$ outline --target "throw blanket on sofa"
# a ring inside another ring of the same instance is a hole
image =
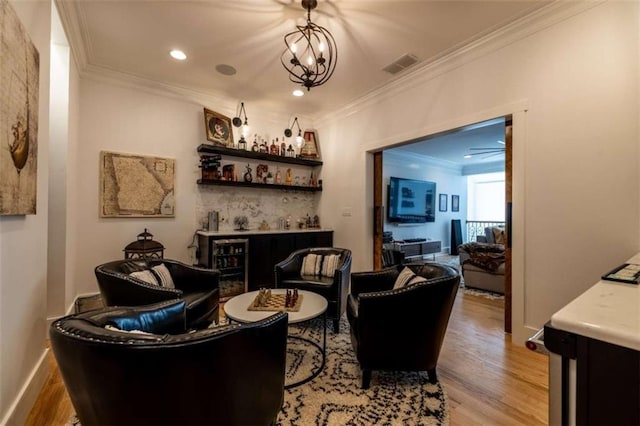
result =
[[[472,243],[468,243],[460,245],[459,249],[463,250],[469,254],[469,258],[463,261],[463,265],[467,263],[491,272],[495,272],[505,261],[504,246],[500,244]]]

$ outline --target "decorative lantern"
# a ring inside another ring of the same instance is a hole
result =
[[[137,240],[130,243],[124,248],[125,259],[162,259],[163,257],[164,246],[159,242],[153,240],[153,235],[145,228],[144,232],[137,235]]]

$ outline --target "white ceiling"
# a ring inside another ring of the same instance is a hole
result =
[[[485,153],[485,152],[505,148],[505,121],[503,117],[450,131],[445,134],[435,135],[401,146],[385,150],[385,153],[394,153],[402,155],[417,156],[415,155],[436,159],[459,167],[498,164],[503,168],[505,157],[504,153]],[[471,158],[464,158],[468,154],[473,154]]]
[[[208,0],[197,1],[175,0],[55,0],[72,47],[82,71],[114,72],[245,102],[248,114],[268,108],[289,113],[316,117],[335,110],[476,40],[532,12],[549,2],[540,0],[466,0],[319,0],[318,7],[310,13],[312,21],[327,28],[336,38],[338,54],[336,72],[326,84],[312,89],[301,98],[294,98],[291,94],[296,85],[290,81],[280,62],[280,57],[285,48],[283,36],[304,20],[306,14],[299,0]],[[418,64],[394,76],[381,70],[404,54],[413,54],[421,60]],[[238,69],[234,76],[225,76],[214,70],[218,64],[230,65]],[[177,47],[188,55],[187,61],[179,62],[169,57],[168,52]]]

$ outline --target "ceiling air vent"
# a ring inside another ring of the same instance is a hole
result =
[[[409,54],[405,54],[390,64],[383,68],[383,70],[391,74],[396,74],[413,65],[420,61],[415,55]]]

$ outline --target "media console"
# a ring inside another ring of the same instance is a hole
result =
[[[410,239],[412,240],[398,241],[394,242],[394,249],[403,252],[404,254],[405,261],[410,261],[420,259],[424,259],[424,255],[433,255],[433,259],[435,260],[435,255],[442,251],[442,245],[441,241],[435,240],[430,240]]]

